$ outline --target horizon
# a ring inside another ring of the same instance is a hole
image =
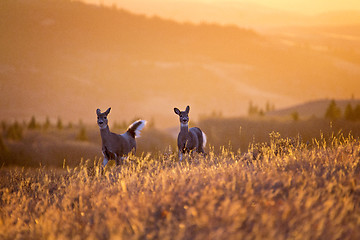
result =
[[[330,1],[320,0],[315,3],[312,1],[301,1],[269,0],[265,1],[257,0],[229,0],[225,1],[215,0],[188,0],[184,1],[170,0],[157,0],[153,1],[135,0],[77,0],[85,3],[113,7],[126,10],[133,13],[152,17],[156,16],[165,19],[173,20],[182,23],[193,23],[197,24],[204,23],[213,23],[223,25],[235,25],[260,31],[287,26],[340,25],[358,24],[360,21],[360,2],[355,0],[337,1]]]
[[[337,11],[360,11],[360,2],[356,0],[333,1],[325,0],[319,0],[315,2],[310,0],[295,0],[291,1],[283,0],[229,0],[225,1],[219,0],[187,0],[183,1],[173,0],[157,0],[153,1],[135,0],[78,0],[88,3],[99,5],[105,5],[110,6],[115,5],[120,8],[124,8],[130,10],[140,11],[144,14],[148,14],[152,15],[156,11],[155,6],[157,7],[162,5],[167,6],[180,3],[206,4],[210,5],[213,4],[222,5],[239,4],[245,6],[250,6],[277,11],[297,13],[297,14],[314,15]]]

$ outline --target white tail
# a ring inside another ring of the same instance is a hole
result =
[[[140,131],[145,127],[146,123],[146,121],[144,120],[138,120],[136,121],[130,125],[127,131],[128,132],[133,132],[135,138],[140,137],[140,133],[141,133]]]
[[[104,156],[103,165],[104,167],[110,159],[116,160],[116,164],[120,164],[123,159],[127,156],[130,151],[136,151],[136,143],[135,138],[140,136],[140,132],[146,124],[146,120],[138,120],[131,124],[125,133],[120,135],[115,133],[110,132],[108,124],[108,119],[107,117],[110,112],[111,108],[108,109],[108,110],[102,113],[98,108],[96,112],[97,114],[97,122],[100,128],[100,133],[102,141],[102,151]]]
[[[207,142],[207,138],[205,133],[202,131],[203,144],[202,142],[202,145],[204,149],[205,147]]]

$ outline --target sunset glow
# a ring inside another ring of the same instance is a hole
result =
[[[334,98],[345,99],[355,95],[360,86],[359,40],[360,2],[354,0],[342,1],[299,1],[271,0],[236,1],[196,0],[192,1],[160,0],[151,1],[139,0],[119,0],[45,1],[31,0],[26,4],[16,4],[8,0],[3,5],[5,24],[1,25],[4,38],[1,44],[3,51],[0,72],[4,74],[3,87],[4,100],[0,104],[4,117],[7,113],[28,119],[39,107],[42,117],[63,115],[72,119],[70,108],[79,113],[79,117],[90,121],[94,108],[119,108],[112,115],[121,119],[132,120],[132,114],[154,119],[162,124],[171,125],[172,112],[165,109],[192,103],[194,120],[212,113],[220,113],[224,116],[243,116],[248,114],[250,102],[260,109],[268,105],[283,108],[319,99]],[[25,87],[19,98],[8,100],[19,84]],[[154,110],[147,105],[158,106]],[[317,111],[308,111],[310,116]],[[43,106],[37,107],[35,101]],[[34,11],[27,11],[30,6]]]
[[[293,1],[285,0],[215,0],[187,0],[180,2],[189,3],[200,3],[226,5],[232,5],[237,3],[241,4],[250,5],[256,5],[260,7],[264,7],[276,10],[280,10],[300,13],[307,14],[317,14],[332,11],[360,10],[360,2],[357,0],[345,0],[341,1],[335,0],[291,0]],[[83,0],[83,1],[92,3],[97,4],[101,4],[110,5],[115,4],[120,7],[130,8],[134,10],[145,10],[146,8],[150,11],[155,11],[155,6],[162,5],[170,5],[180,3],[176,0],[157,0],[153,1],[141,0]]]
[[[138,14],[144,14],[148,16],[158,16],[167,19],[172,19],[181,22],[191,22],[195,23],[208,22],[213,22],[221,24],[235,24],[244,27],[254,28],[260,30],[270,27],[289,25],[312,25],[317,22],[324,25],[331,24],[356,24],[360,22],[359,14],[353,11],[360,11],[360,1],[352,0],[339,1],[335,0],[328,1],[324,0],[313,1],[309,0],[304,1],[298,0],[291,1],[283,0],[229,0],[225,1],[217,0],[195,0],[191,1],[161,0],[150,1],[136,0],[81,0],[86,2],[98,5],[105,5],[125,9]]]
[[[175,239],[327,239],[360,239],[360,0],[0,0],[0,239]]]

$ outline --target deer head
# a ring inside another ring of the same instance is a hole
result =
[[[177,108],[174,108],[174,112],[178,115],[179,115],[179,119],[181,124],[183,125],[187,125],[189,121],[189,116],[188,116],[190,109],[190,108],[191,107],[187,106],[185,111],[181,111]]]
[[[107,117],[110,112],[111,108],[109,108],[104,112],[102,114],[100,109],[98,109],[96,110],[97,116],[97,124],[99,125],[100,129],[104,129],[106,128],[108,124],[108,120]]]

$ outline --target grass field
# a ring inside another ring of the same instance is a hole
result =
[[[86,161],[74,168],[65,165],[63,169],[0,167],[0,239],[7,239],[328,239],[360,239],[360,141],[350,136],[346,137],[341,135],[313,140],[310,145],[302,143],[295,145],[273,133],[271,144],[259,146],[261,153],[255,160],[250,153],[245,154],[235,153],[224,148],[221,153],[210,152],[206,158],[197,155],[178,164],[176,154],[168,153],[129,158],[124,165],[117,167],[110,164],[100,173],[98,161]]]

